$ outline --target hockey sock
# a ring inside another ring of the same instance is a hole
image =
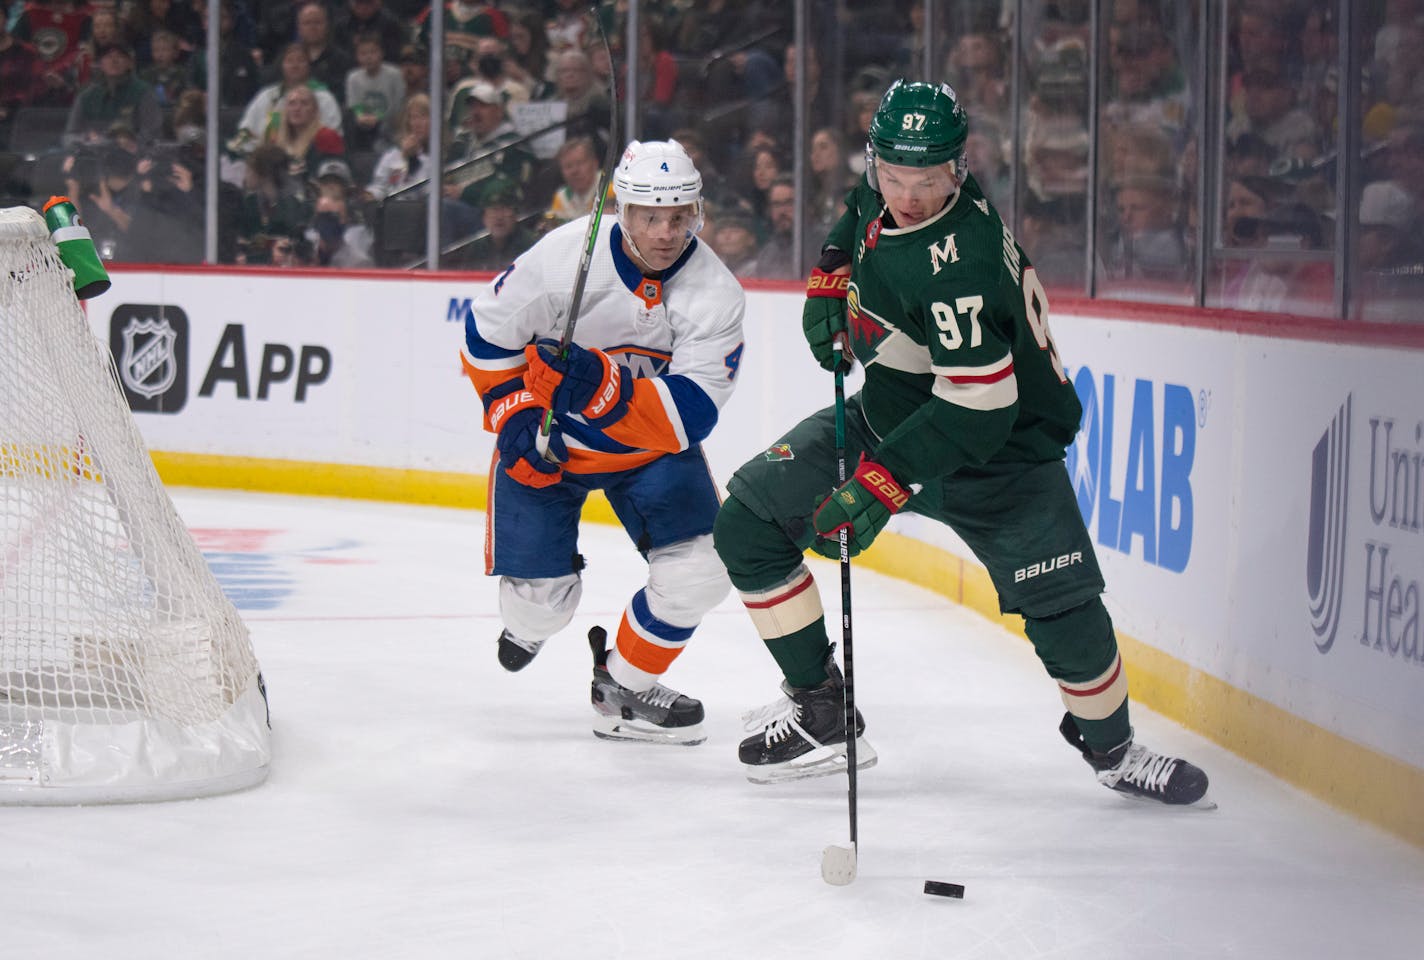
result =
[[[714,529],[715,546],[756,628],[790,685],[800,688],[815,687],[826,680],[825,663],[830,646],[825,626],[820,594],[799,550],[778,524],[760,517],[735,496],[728,496],[719,512]]]
[[[1051,676],[1058,682],[1063,703],[1075,719],[1087,745],[1095,751],[1106,752],[1131,738],[1127,705],[1128,691],[1127,680],[1108,613],[1100,598],[1094,598],[1072,609],[1047,617],[1025,617],[1025,631]]]
[[[625,611],[617,633],[616,648],[608,657],[607,668],[611,676],[623,686],[638,691],[650,689],[683,650],[696,627],[681,627],[665,622],[651,612],[645,587],[635,594]]]

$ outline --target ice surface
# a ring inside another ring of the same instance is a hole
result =
[[[859,874],[852,886],[829,887],[818,874],[822,848],[847,840],[845,779],[837,777],[758,787],[744,781],[735,757],[741,712],[777,697],[777,672],[734,597],[711,614],[666,680],[706,704],[709,741],[693,748],[605,742],[590,734],[588,627],[615,624],[644,567],[619,529],[587,525],[581,546],[589,562],[581,614],[519,675],[496,665],[496,584],[482,573],[483,517],[469,512],[339,501],[181,491],[176,501],[251,627],[271,698],[275,758],[269,782],[246,793],[198,801],[116,807],[0,809],[0,938],[6,957],[203,958],[897,958],[1405,958],[1424,950],[1424,853],[1340,814],[1145,709],[1134,711],[1140,740],[1183,754],[1209,771],[1217,812],[1175,811],[1123,799],[1102,788],[1058,736],[1059,696],[1025,643],[931,593],[863,571],[855,572],[857,694],[881,763],[861,776]],[[840,604],[834,564],[814,565],[828,611]],[[926,878],[965,884],[964,901],[924,896]]]

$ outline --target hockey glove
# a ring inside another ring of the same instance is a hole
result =
[[[619,421],[626,414],[633,391],[632,373],[599,349],[586,348],[570,343],[566,357],[560,358],[558,341],[543,339],[524,348],[529,367],[525,375],[528,387],[538,401],[554,411],[556,415],[571,413],[580,415],[592,426],[603,429]]]
[[[820,539],[812,541],[812,548],[819,554],[834,559],[839,557],[838,531],[846,527],[848,554],[853,557],[868,548],[876,536],[886,525],[892,515],[900,510],[909,499],[910,493],[896,481],[885,467],[868,460],[862,455],[854,475],[830,495],[818,508],[813,516],[813,525]]]
[[[849,273],[826,273],[818,267],[813,270],[808,280],[806,300],[803,309],[803,330],[814,357],[820,366],[828,371],[835,371],[839,363],[842,372],[849,370],[853,359],[845,342],[847,334],[847,295],[849,280]],[[839,337],[846,348],[837,352],[833,345]]]
[[[502,467],[511,478],[526,486],[541,488],[558,483],[562,478],[561,463],[569,457],[566,446],[556,426],[550,433],[548,450],[554,461],[541,456],[536,445],[545,409],[525,386],[522,379],[517,377],[497,386],[484,396],[487,428],[496,432],[496,445]]]

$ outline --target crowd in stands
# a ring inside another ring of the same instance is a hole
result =
[[[1200,103],[1203,48],[1197,5],[1154,0],[1107,0],[1092,37],[1092,0],[974,0],[938,5],[937,37],[927,38],[921,0],[838,3],[836,16],[812,17],[802,60],[794,44],[793,4],[771,0],[640,0],[633,82],[627,76],[625,3],[604,5],[611,58],[589,19],[587,0],[443,0],[443,109],[432,117],[429,82],[432,5],[425,0],[222,0],[217,99],[208,97],[207,0],[0,0],[0,151],[0,193],[26,203],[62,191],[77,199],[105,256],[128,261],[185,262],[201,259],[207,111],[220,114],[219,258],[225,263],[403,267],[423,260],[428,185],[438,183],[443,267],[497,269],[543,232],[591,209],[614,111],[635,98],[642,139],[676,137],[702,169],[708,210],[702,236],[742,277],[801,277],[863,165],[864,130],[889,79],[921,75],[927,42],[970,114],[969,168],[1013,224],[1047,284],[1082,289],[1090,270],[1100,285],[1190,297],[1204,257],[1214,304],[1281,311],[1331,301],[1336,265],[1340,87],[1337,0],[1235,0],[1227,6],[1220,105]],[[1360,47],[1361,77],[1358,264],[1364,285],[1394,297],[1417,292],[1424,263],[1419,212],[1424,192],[1424,0],[1381,0]],[[800,62],[807,72],[804,203],[795,199],[792,89]],[[1100,56],[1097,125],[1088,116],[1093,50]],[[1204,122],[1217,122],[1215,155],[1197,156]],[[431,124],[442,123],[444,156],[428,156]],[[1218,195],[1202,197],[1202,166],[1211,163]],[[805,228],[801,263],[794,262],[796,225]]]

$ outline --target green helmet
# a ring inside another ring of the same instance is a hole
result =
[[[948,83],[908,82],[898,78],[886,91],[870,123],[868,151],[887,163],[904,166],[927,167],[959,160],[962,156],[968,130],[967,116],[952,87]]]

